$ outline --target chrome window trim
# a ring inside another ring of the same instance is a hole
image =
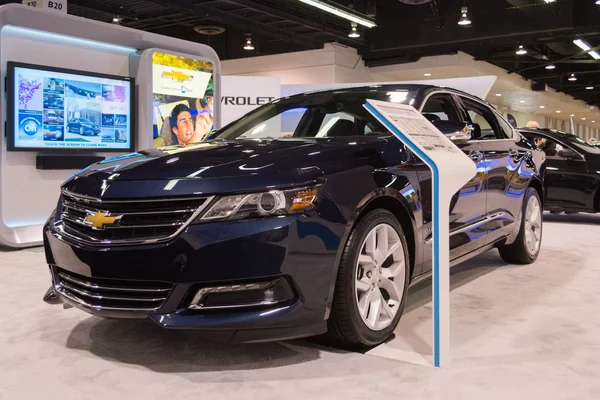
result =
[[[198,207],[191,217],[172,234],[164,237],[145,239],[130,239],[108,240],[100,240],[84,235],[75,235],[68,232],[64,229],[64,225],[61,220],[54,223],[55,232],[57,237],[62,240],[80,242],[92,246],[104,247],[111,246],[119,246],[157,244],[167,242],[178,236],[204,211],[213,203],[215,196],[203,196],[205,197],[187,198],[169,198],[149,200],[139,200],[142,202],[181,201],[206,199],[202,205]],[[64,190],[64,193],[69,196],[96,202],[100,199],[74,194],[72,192]],[[136,203],[136,200],[126,200],[122,201],[116,200],[110,200],[108,201],[100,201],[106,204],[109,203]]]

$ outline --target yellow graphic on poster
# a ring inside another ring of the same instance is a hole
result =
[[[213,128],[214,122],[213,94],[214,90],[214,68],[212,62],[158,52],[154,52],[152,58],[153,108],[153,129],[154,147],[157,148],[174,145],[187,145],[203,141]]]

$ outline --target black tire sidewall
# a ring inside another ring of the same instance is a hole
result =
[[[376,345],[386,340],[394,331],[400,319],[404,309],[410,276],[410,264],[407,241],[405,237],[404,232],[400,224],[393,214],[387,210],[379,209],[370,212],[361,219],[346,245],[347,253],[340,266],[346,276],[345,282],[347,286],[344,291],[345,297],[344,301],[352,323],[353,329],[363,345]],[[371,330],[363,321],[358,309],[358,305],[355,298],[355,279],[357,272],[357,262],[361,247],[369,232],[376,226],[381,224],[386,224],[394,228],[398,234],[402,242],[405,260],[405,281],[402,299],[395,317],[390,326],[380,331]]]

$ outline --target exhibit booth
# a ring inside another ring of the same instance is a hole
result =
[[[207,130],[220,127],[221,72],[219,58],[212,48],[196,43],[60,13],[11,4],[0,7],[0,73],[8,79],[1,79],[0,88],[6,95],[0,114],[5,123],[0,125],[4,144],[0,153],[0,244],[15,248],[41,244],[41,227],[55,206],[61,183],[76,171],[97,160],[153,146],[157,141],[172,145],[173,139],[169,127],[169,114],[179,103],[187,106],[194,115],[207,117]]]

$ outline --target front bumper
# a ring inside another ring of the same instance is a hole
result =
[[[53,291],[60,301],[101,317],[118,318],[148,318],[166,328],[192,329],[203,330],[219,341],[240,343],[289,339],[316,335],[325,332],[330,289],[334,282],[336,258],[343,226],[332,225],[314,214],[255,220],[193,225],[172,241],[164,244],[106,248],[93,247],[71,242],[54,231],[52,217],[44,229],[44,245],[53,280]],[[201,288],[269,280],[283,277],[295,293],[293,300],[257,307],[235,307],[222,310],[193,310],[189,308],[193,296]],[[95,302],[82,301],[80,297],[59,290],[60,273],[89,283],[100,281],[102,285],[115,286],[112,282],[136,287],[167,288],[164,301],[158,303],[156,309],[145,311],[100,306]]]

